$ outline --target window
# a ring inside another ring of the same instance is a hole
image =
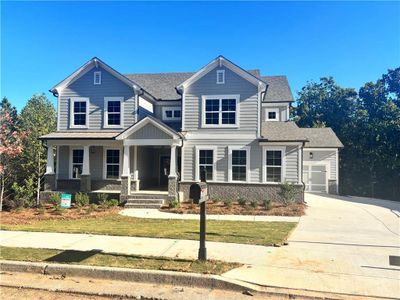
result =
[[[88,98],[71,98],[71,122],[70,127],[73,128],[86,128],[88,125],[88,102],[89,104]]]
[[[181,120],[181,107],[163,107],[162,110],[162,118],[164,121],[168,121]]]
[[[106,173],[105,175],[106,179],[118,179],[120,174],[120,150],[118,149],[106,149]]]
[[[214,127],[218,126],[225,127],[237,127],[237,105],[239,97],[238,95],[228,95],[226,96],[203,96],[203,105],[204,109],[203,118],[203,127]]]
[[[104,106],[105,110],[104,111],[104,123],[105,121],[104,127],[122,127],[122,122],[123,102],[123,98],[121,97],[106,97],[105,99]]]
[[[215,83],[220,84],[224,84],[225,82],[225,70],[217,70],[216,75],[217,73],[217,82]]]
[[[101,83],[101,71],[98,71],[94,72],[94,85],[100,85]]]
[[[199,149],[198,152],[198,170],[197,179],[200,179],[200,175],[202,170],[205,169],[206,173],[206,180],[208,181],[212,181],[214,177],[214,150],[210,149]]]
[[[72,178],[76,179],[80,178],[80,176],[82,173],[83,166],[83,162],[84,150],[82,149],[73,149],[72,152]]]
[[[266,181],[269,182],[282,182],[282,151],[280,150],[266,150]]]
[[[279,108],[267,108],[269,109],[265,109],[265,120],[268,121],[279,121]]]
[[[250,147],[246,146],[247,147],[231,147],[231,145],[228,149],[229,162],[228,173],[228,180],[231,181],[244,181],[244,182],[248,180],[248,175],[250,159]]]

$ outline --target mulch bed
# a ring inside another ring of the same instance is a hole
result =
[[[260,206],[254,208],[248,204],[241,206],[237,203],[233,202],[230,207],[225,206],[223,202],[214,203],[210,201],[206,201],[206,208],[207,214],[211,214],[220,215],[224,214],[229,215],[256,215],[279,216],[301,216],[305,214],[306,205],[302,203],[292,203],[286,206],[281,203],[277,202],[271,202],[270,209],[266,210],[264,207]],[[161,207],[161,211],[166,212],[181,214],[200,214],[200,206],[189,202],[180,203],[180,208]]]
[[[49,205],[45,205],[43,209],[37,208],[25,208],[20,210],[6,211],[2,211],[0,214],[0,222],[3,224],[31,224],[38,221],[47,220],[65,220],[89,218],[95,218],[103,216],[114,215],[118,213],[121,209],[120,207],[104,208],[98,207],[95,209],[88,207],[79,208],[73,207],[70,209],[63,209],[61,214],[56,211],[53,206]]]

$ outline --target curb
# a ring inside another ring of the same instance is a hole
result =
[[[36,262],[8,261],[0,260],[0,271],[14,272],[37,273],[45,275],[59,275],[68,276],[87,277],[100,279],[104,279],[139,282],[150,283],[160,283],[172,285],[179,285],[203,288],[211,288],[236,291],[242,291],[246,290],[253,291],[260,291],[257,286],[247,283],[235,280],[223,278],[221,276],[215,275],[176,272],[172,271],[165,271],[121,268],[113,267],[86,266],[82,265],[71,265]]]

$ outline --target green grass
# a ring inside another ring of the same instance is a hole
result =
[[[46,220],[33,222],[32,224],[21,224],[19,225],[1,224],[0,229],[5,230],[38,231],[47,232],[82,233],[127,236],[166,238],[198,240],[199,236],[199,222],[195,220],[172,220],[135,218],[118,215],[113,215],[104,217],[70,220]],[[222,221],[208,220],[206,229],[208,241],[229,242],[246,244],[269,245],[282,243],[286,240],[289,234],[295,227],[297,223],[285,222],[264,222]]]
[[[197,260],[172,259],[157,257],[149,257],[130,255],[102,253],[95,251],[56,250],[50,249],[24,248],[4,247],[0,247],[0,258],[4,260],[57,263],[74,264],[97,266],[119,267],[140,269],[163,270],[200,273],[215,274],[221,274],[226,272],[241,265],[237,263],[228,263],[210,260],[206,262],[201,262]]]

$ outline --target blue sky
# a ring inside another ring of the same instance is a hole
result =
[[[390,68],[400,67],[400,2],[377,3],[373,2],[202,2],[146,2],[1,2],[1,97],[6,96],[20,110],[32,94],[45,92],[54,103],[55,98],[47,92],[49,88],[63,79],[92,57],[96,55],[121,73],[183,71],[196,71],[220,54],[246,69],[260,68],[264,75],[287,75],[294,94],[309,80],[317,80],[321,77],[331,75],[341,86],[359,88],[364,82],[375,80]]]

